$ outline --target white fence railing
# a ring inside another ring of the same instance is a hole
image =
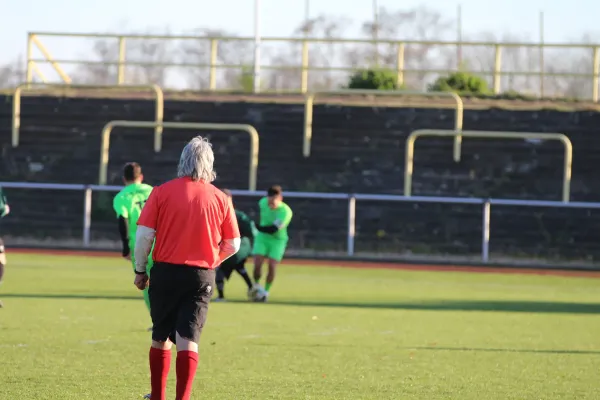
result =
[[[286,192],[285,197],[290,198],[348,200],[347,221],[347,256],[354,256],[356,224],[356,201],[363,201],[404,202],[423,203],[468,204],[481,206],[482,217],[481,256],[483,262],[489,262],[491,206],[511,206],[534,207],[591,209],[600,209],[600,203],[584,202],[537,201],[527,200],[497,199],[416,196],[382,195],[368,194],[318,193],[308,192]],[[108,186],[73,184],[6,182],[0,182],[2,188],[25,189],[83,191],[83,224],[82,235],[83,247],[89,247],[92,213],[92,191],[115,192],[121,190],[122,186]],[[232,194],[236,196],[257,197],[264,196],[264,192],[259,191],[231,190]]]

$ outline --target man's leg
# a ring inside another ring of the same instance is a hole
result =
[[[185,267],[184,272],[187,276],[186,282],[187,290],[180,304],[176,327],[176,344],[177,348],[176,371],[177,375],[176,388],[176,400],[190,400],[193,383],[198,363],[198,344],[202,330],[205,324],[210,300],[212,296],[215,279],[215,271],[207,269],[196,269]]]
[[[0,283],[1,285],[3,279],[5,266],[6,266],[6,256],[4,243],[2,239],[0,237]],[[0,308],[2,308],[3,304],[0,300]]]
[[[235,270],[241,275],[245,282],[249,290],[252,288],[252,283],[245,266],[246,259],[245,259],[235,266]]]
[[[229,280],[232,270],[228,265],[220,265],[216,270],[216,283],[218,294],[218,300],[224,300],[224,286],[225,280]]]
[[[268,265],[268,272],[265,289],[268,294],[274,281],[276,274],[276,270],[278,263],[280,263],[283,258],[287,245],[287,241],[283,240],[274,240],[270,247],[269,252],[267,259]]]
[[[171,361],[171,351],[172,343],[170,337],[175,329],[177,320],[177,312],[176,305],[179,300],[178,293],[176,289],[177,283],[170,270],[170,266],[166,266],[159,264],[154,266],[153,271],[153,275],[154,279],[150,282],[149,293],[149,298],[151,306],[150,310],[153,324],[152,337],[152,342],[149,354],[151,389],[150,398],[153,400],[166,400],[166,394],[167,382]]]
[[[254,262],[254,266],[253,277],[256,285],[259,285],[262,274],[262,265],[268,252],[268,245],[264,238],[257,237],[254,242],[253,247]]]

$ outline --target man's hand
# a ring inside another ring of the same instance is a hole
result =
[[[146,273],[142,274],[137,274],[137,272],[134,281],[134,285],[140,290],[144,290],[147,286],[148,288],[149,279],[148,275]]]

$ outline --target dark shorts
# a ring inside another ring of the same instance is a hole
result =
[[[182,337],[198,343],[202,329],[206,321],[209,302],[212,296],[215,282],[215,271],[211,269],[206,269],[156,262],[153,267],[149,288],[149,296],[152,322],[153,326],[152,339],[155,341],[164,342],[176,331]]]
[[[219,269],[222,273],[223,274],[225,279],[229,280],[229,279],[231,275],[234,270],[241,270],[245,268],[246,259],[242,259],[244,260],[238,261],[239,262],[233,264],[231,263],[225,263],[220,266]]]

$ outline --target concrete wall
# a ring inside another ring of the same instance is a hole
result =
[[[402,194],[405,138],[414,130],[424,128],[452,129],[453,110],[379,107],[315,106],[312,154],[309,159],[302,156],[303,105],[243,102],[166,101],[165,121],[252,123],[261,133],[258,184],[260,191],[277,182],[289,191],[349,192]],[[24,97],[22,109],[21,145],[17,148],[10,147],[11,98],[0,100],[0,180],[72,183],[97,183],[101,127],[113,119],[154,120],[154,107],[151,101],[40,97]],[[562,147],[558,143],[464,139],[462,162],[452,161],[452,141],[448,139],[420,139],[417,143],[413,195],[421,195],[560,200],[563,159]],[[383,254],[448,254],[464,256],[477,255],[480,250],[481,209],[474,206],[358,202],[357,251]],[[596,246],[599,223],[598,211],[507,207],[495,207],[492,211],[492,252],[503,257],[586,260],[591,262],[600,256],[600,247]],[[486,109],[465,111],[464,129],[551,132],[565,132],[574,144],[572,200],[600,202],[600,191],[596,176],[600,146],[597,128],[600,124],[600,114],[593,111],[564,112],[548,110],[522,111]],[[3,222],[2,231],[14,241],[79,238],[81,229],[82,193],[21,190],[9,190],[15,213]],[[191,136],[190,132],[165,130],[163,152],[153,153],[152,130],[116,128],[113,134],[110,151],[109,184],[120,184],[120,167],[124,162],[134,160],[142,163],[148,182],[156,184],[173,177],[180,150]],[[308,200],[289,200],[296,213],[292,228],[293,248],[314,251],[345,250],[346,203],[342,201]],[[219,186],[240,189],[247,188],[249,139],[246,134],[213,132],[208,135],[214,145]],[[109,196],[97,194],[94,203],[93,238],[97,244],[113,243],[116,234]],[[237,199],[238,206],[253,214],[256,209],[254,199]]]

